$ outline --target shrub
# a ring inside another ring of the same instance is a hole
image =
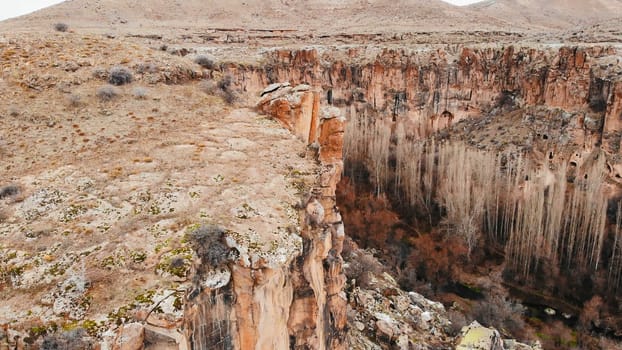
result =
[[[200,89],[207,94],[212,95],[218,95],[223,98],[226,103],[230,105],[234,104],[237,100],[238,96],[236,92],[233,87],[233,80],[231,76],[227,75],[222,78],[221,80],[216,83],[211,80],[203,80],[199,85]]]
[[[490,327],[494,327],[509,332],[512,337],[520,337],[525,334],[525,323],[523,319],[526,310],[524,306],[518,302],[506,300],[499,296],[493,296],[488,299],[480,302],[472,309],[473,317],[484,325]]]
[[[42,350],[72,350],[93,349],[93,344],[89,339],[86,331],[82,328],[77,328],[75,329],[66,331],[61,333],[48,335],[44,338],[40,348]]]
[[[11,117],[15,117],[19,116],[20,113],[16,106],[11,106],[10,108],[9,106],[8,112]]]
[[[221,93],[223,99],[227,104],[232,105],[236,102],[237,98],[238,98],[236,93],[232,91],[228,90],[227,91],[223,91],[222,94]]]
[[[70,106],[74,107],[78,107],[82,104],[82,100],[80,95],[74,94],[70,94],[67,98],[67,100]]]
[[[159,70],[157,65],[153,63],[141,63],[136,67],[136,71],[140,74],[149,73],[157,73],[158,71]]]
[[[64,23],[59,23],[61,22],[54,24],[54,29],[59,32],[66,32],[68,29],[68,25]]]
[[[106,69],[101,67],[98,67],[94,69],[92,74],[94,78],[102,80],[107,80],[109,76],[109,72]]]
[[[213,95],[217,92],[217,88],[216,83],[212,80],[204,80],[199,83],[199,86],[200,90],[207,94],[212,95]]]
[[[504,110],[508,110],[507,111],[515,109],[517,102],[515,94],[515,92],[506,90],[503,90],[499,95],[496,100],[496,105]]]
[[[113,85],[119,86],[131,83],[133,78],[132,73],[127,68],[123,67],[114,67],[110,70],[109,75],[108,82]]]
[[[359,250],[352,253],[347,265],[344,269],[344,273],[349,280],[354,279],[357,285],[365,289],[370,289],[373,276],[381,274],[383,271],[383,267],[372,254],[363,250]]]
[[[461,332],[462,328],[469,324],[466,317],[460,312],[456,310],[450,310],[447,312],[447,316],[450,322],[450,324],[447,330],[450,336],[458,336]]]
[[[213,60],[207,56],[203,55],[198,55],[194,60],[195,63],[206,69],[212,70],[215,69],[215,64]]]
[[[12,197],[18,195],[20,192],[20,188],[14,185],[9,185],[0,189],[0,199],[3,199],[8,197]]]
[[[579,323],[584,329],[588,331],[592,329],[592,324],[598,322],[601,318],[601,312],[604,306],[603,299],[597,295],[593,297],[589,301],[585,302],[579,319]]]
[[[233,82],[233,79],[231,75],[225,75],[218,83],[218,88],[222,90],[223,91],[230,90]]]
[[[109,85],[105,85],[105,86],[100,87],[97,92],[97,95],[101,101],[110,101],[117,97],[118,97],[119,93],[117,89],[113,86]]]
[[[201,260],[203,264],[207,264],[213,267],[218,267],[227,261],[230,249],[226,245],[224,242],[224,236],[226,231],[221,227],[214,225],[205,225],[189,233],[187,238],[191,246]]]
[[[223,99],[230,105],[234,104],[237,99],[237,95],[233,88],[233,78],[229,75],[227,75],[219,81],[217,85],[220,90],[220,94]]]
[[[148,94],[148,90],[146,88],[142,87],[135,87],[132,92],[134,97],[137,99],[144,99],[146,98]]]

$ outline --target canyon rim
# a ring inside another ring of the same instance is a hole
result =
[[[405,0],[285,1],[71,0],[0,24],[0,349],[580,349],[618,349],[622,347],[622,5],[620,0],[558,1],[490,0],[459,7],[440,1]]]

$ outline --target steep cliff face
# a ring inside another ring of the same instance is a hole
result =
[[[426,133],[445,128],[462,120],[479,117],[497,107],[523,108],[541,106],[550,111],[559,109],[569,113],[572,120],[588,134],[605,132],[605,146],[616,151],[619,147],[619,136],[609,139],[619,133],[622,108],[622,88],[620,59],[615,48],[600,46],[571,47],[456,47],[405,49],[386,49],[379,51],[362,47],[319,51],[315,49],[293,51],[278,50],[268,53],[265,64],[255,67],[242,67],[230,64],[226,69],[237,77],[239,86],[250,92],[258,92],[267,84],[277,81],[288,81],[293,84],[304,83],[324,88],[322,101],[342,108],[348,114],[354,108],[358,113],[371,110],[401,118]],[[578,146],[591,143],[590,147],[602,141],[598,137],[575,141]],[[541,118],[547,118],[551,113],[540,111]]]
[[[300,236],[290,235],[291,241],[302,240],[283,256],[254,255],[249,244],[239,244],[240,237],[224,231],[222,240],[234,253],[232,258],[218,266],[204,256],[197,266],[196,272],[199,282],[194,292],[188,294],[186,311],[187,337],[192,349],[346,349],[346,297],[343,291],[345,280],[342,270],[341,250],[344,237],[343,223],[335,202],[335,192],[342,173],[343,119],[338,109],[328,108],[320,110],[318,93],[307,86],[290,87],[286,84],[277,84],[266,88],[258,105],[260,110],[277,120],[299,138],[316,149],[320,167],[318,179],[304,198],[301,209]],[[201,249],[195,249],[200,255]]]
[[[600,160],[597,171],[610,174],[607,182],[598,188],[598,201],[606,204],[607,199],[615,199],[621,190],[616,183],[622,175],[619,156],[621,137],[622,101],[621,97],[622,69],[616,49],[597,46],[575,47],[508,47],[502,48],[482,47],[447,47],[440,49],[405,50],[387,49],[379,52],[362,48],[288,51],[279,50],[268,53],[263,65],[255,67],[229,65],[227,70],[236,76],[238,85],[250,92],[258,91],[260,85],[276,81],[288,81],[322,87],[321,103],[334,106],[350,119],[362,115],[384,120],[390,135],[398,135],[397,129],[404,128],[407,137],[422,138],[435,134],[460,140],[479,149],[502,150],[529,158],[535,168],[548,169],[567,169],[568,179],[587,178],[595,158]],[[297,124],[286,119],[297,114],[275,103],[270,105],[283,123],[296,131]],[[580,295],[564,294],[560,297],[575,300],[578,308],[590,297],[589,292]],[[602,230],[601,241],[613,240],[614,236]],[[396,144],[387,139],[386,149]],[[598,210],[604,218],[606,210]],[[306,134],[296,133],[305,140]]]

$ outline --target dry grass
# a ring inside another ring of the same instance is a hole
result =
[[[0,127],[6,132],[1,141],[4,181],[1,185],[0,232],[3,240],[0,249],[0,271],[9,265],[16,266],[14,276],[23,271],[24,278],[3,285],[0,296],[4,310],[0,319],[26,319],[30,303],[63,278],[63,274],[72,264],[84,262],[89,276],[105,275],[106,279],[92,278],[88,294],[92,301],[86,318],[106,320],[108,313],[131,302],[136,294],[148,289],[176,288],[179,284],[178,277],[156,273],[156,266],[175,267],[177,255],[186,256],[191,248],[180,241],[189,225],[217,222],[233,232],[257,231],[252,245],[268,255],[272,246],[287,247],[289,233],[277,228],[292,225],[297,216],[288,209],[299,199],[286,176],[292,168],[314,175],[315,163],[298,157],[284,160],[279,149],[294,154],[305,147],[276,124],[259,117],[252,111],[225,108],[222,98],[204,95],[189,78],[202,76],[191,70],[194,65],[187,60],[149,49],[135,50],[125,42],[68,33],[53,39],[26,36],[3,44],[1,67],[16,73],[0,84],[2,105]],[[106,72],[114,65],[121,64],[131,67],[142,62],[155,62],[162,69],[135,75],[136,87],[149,86],[147,98],[136,98],[135,86],[109,87],[119,95],[108,103],[98,103],[97,90],[103,85],[101,79],[92,75],[93,65],[83,57],[106,63],[102,70]],[[245,203],[261,211],[261,215],[242,219],[231,213]],[[78,70],[57,69],[54,65],[62,55],[62,61],[76,61]],[[43,306],[31,313],[33,318],[43,316],[55,320],[49,306]],[[24,86],[24,78],[43,75],[50,79],[31,79],[41,91]],[[9,179],[20,186],[21,193],[14,196],[2,187],[9,185]],[[80,93],[79,108],[73,107],[69,92]],[[136,61],[125,63],[129,51],[136,56]],[[64,92],[59,85],[72,87]],[[4,257],[14,257],[8,264]],[[172,249],[183,249],[173,255]]]

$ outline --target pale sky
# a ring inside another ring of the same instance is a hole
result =
[[[0,20],[2,20],[26,14],[42,8],[56,4],[65,1],[63,0],[0,0]]]
[[[0,0],[0,20],[1,20],[26,14],[45,7],[62,2],[64,0]],[[479,0],[442,0],[457,5],[464,5],[476,2]]]

